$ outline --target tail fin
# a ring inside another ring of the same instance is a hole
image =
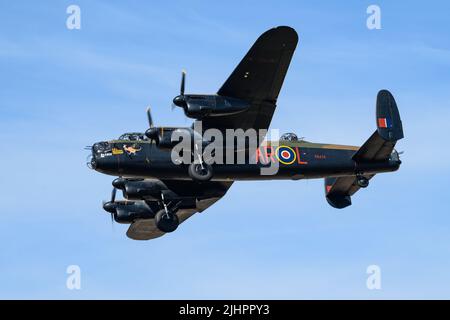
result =
[[[396,142],[404,137],[402,124],[396,103],[391,93],[386,90],[380,90],[377,96],[376,111],[377,130],[372,135],[358,150],[353,156],[353,160],[358,164],[368,164],[393,160],[398,169],[400,162],[397,152],[396,160],[390,158],[395,146]],[[373,173],[369,174],[359,173],[356,175],[337,177],[329,177],[325,178],[325,193],[328,203],[335,208],[341,209],[351,205],[351,196],[357,192],[362,187],[367,187],[369,181],[375,174]]]
[[[398,141],[404,137],[401,118],[394,98],[390,92],[386,90],[380,90],[377,96],[376,109],[377,125],[377,129],[378,133],[384,140],[391,141]]]
[[[352,158],[357,162],[368,161],[376,161],[387,160],[391,154],[397,141],[404,137],[402,123],[397,105],[394,98],[390,92],[386,90],[380,90],[377,96],[376,107],[376,116],[377,130],[372,135],[361,147]]]

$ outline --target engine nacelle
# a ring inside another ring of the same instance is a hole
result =
[[[131,180],[124,183],[123,189],[123,194],[126,199],[135,200],[139,200],[143,199],[150,200],[156,200],[160,199],[162,191],[166,191],[167,187],[161,181],[157,180],[143,180],[135,181]]]
[[[145,201],[132,201],[128,202],[118,203],[115,212],[113,216],[115,221],[122,224],[129,224],[133,222],[137,219],[150,219],[154,217],[155,213],[147,204]]]
[[[191,135],[190,131],[193,129],[187,128],[165,127],[152,127],[146,131],[145,135],[150,139],[156,142],[157,146],[160,148],[171,148],[176,145],[180,141],[173,138],[173,132],[178,131],[187,137]]]
[[[197,141],[202,140],[201,134],[188,127],[181,128],[179,127],[152,127],[146,131],[145,135],[150,139],[154,140],[159,148],[169,149],[174,147],[176,145],[183,139],[189,139],[192,141]],[[202,145],[205,146],[211,142],[209,141],[202,141]]]
[[[184,95],[178,96],[174,99],[174,104],[183,108],[185,115],[188,117],[196,119],[201,119],[205,117],[214,117],[234,114],[242,112],[248,109],[251,105],[249,102],[234,98],[215,95]]]

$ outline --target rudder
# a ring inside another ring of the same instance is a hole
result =
[[[384,139],[388,141],[396,141],[401,139],[404,137],[402,123],[397,105],[393,96],[388,90],[380,90],[377,95],[376,108],[376,112],[377,126],[378,134]]]

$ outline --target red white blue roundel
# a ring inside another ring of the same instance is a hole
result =
[[[294,150],[290,147],[286,146],[279,146],[276,151],[276,156],[279,161],[280,162],[287,165],[292,164],[296,159],[296,154]]]

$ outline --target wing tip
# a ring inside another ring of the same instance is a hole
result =
[[[127,237],[133,240],[143,240],[141,241],[148,240],[158,238],[164,235],[165,233],[158,230],[155,225],[153,219],[138,219],[130,225],[126,233]]]
[[[295,29],[289,26],[278,26],[268,30],[261,35],[259,39],[267,38],[267,37],[280,39],[284,42],[292,42],[296,44],[297,44],[298,40],[299,39],[298,34]]]
[[[385,97],[389,99],[391,99],[395,101],[395,100],[392,94],[389,90],[385,89],[381,89],[381,91],[380,89],[377,95],[377,97]]]

